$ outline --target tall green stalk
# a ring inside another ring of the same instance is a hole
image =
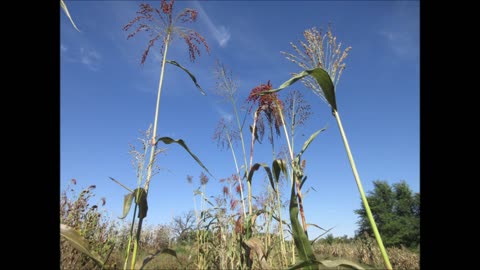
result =
[[[165,44],[165,50],[163,56],[159,82],[154,121],[153,134],[152,134],[150,154],[149,162],[147,168],[147,174],[144,189],[148,197],[148,190],[152,175],[152,168],[154,164],[155,153],[156,147],[156,136],[158,117],[160,104],[160,100],[162,89],[164,73],[165,69],[166,57],[169,45],[170,37],[170,31],[168,31]],[[131,264],[132,270],[136,262],[136,257],[140,239],[141,234],[141,230],[144,218],[140,218],[138,224],[134,247]],[[137,189],[137,198],[139,195],[141,189]]]
[[[336,37],[332,33],[330,26],[324,35],[314,27],[303,32],[306,42],[302,42],[300,47],[292,43],[291,44],[297,55],[289,53],[283,52],[287,59],[305,69],[303,72],[296,75],[290,80],[285,83],[280,88],[285,85],[289,85],[300,79],[306,87],[311,89],[331,107],[333,114],[337,121],[354,176],[373,231],[384,260],[385,267],[390,270],[392,269],[390,262],[366,198],[361,183],[348,143],[340,118],[337,111],[336,97],[335,87],[338,83],[342,73],[346,66],[343,62],[352,47],[348,47],[342,52],[341,47],[341,43],[337,43]],[[312,76],[306,77],[307,74]]]
[[[374,219],[364,192],[360,178],[358,174],[356,166],[351,152],[347,138],[345,134],[341,120],[337,110],[333,110],[334,117],[336,118],[345,147],[349,160],[361,197],[363,203],[370,223],[375,236],[376,240],[378,244],[387,269],[391,270],[392,268],[389,258],[387,254],[381,237],[379,233]]]
[[[163,56],[159,82],[155,114],[154,120],[154,124],[152,138],[152,143],[150,155],[149,164],[147,168],[147,175],[144,189],[148,193],[149,186],[152,174],[152,169],[154,161],[154,157],[156,146],[156,136],[158,120],[159,111],[161,94],[162,90],[163,80],[165,68],[167,52],[169,47],[170,31],[169,31],[166,38],[165,46],[165,50]]]
[[[139,10],[136,17],[124,26],[123,30],[128,31],[133,28],[135,29],[128,35],[127,39],[134,37],[138,32],[146,32],[151,38],[146,49],[142,55],[141,64],[145,63],[150,49],[154,46],[156,41],[162,42],[162,48],[161,52],[163,55],[156,104],[153,132],[150,142],[146,143],[151,145],[149,162],[147,168],[147,172],[145,180],[144,188],[137,188],[135,195],[136,204],[139,204],[139,219],[131,266],[135,266],[136,256],[142,229],[143,219],[146,217],[148,208],[147,201],[149,186],[152,176],[152,172],[155,161],[157,141],[157,134],[158,118],[160,106],[160,101],[165,70],[165,65],[167,62],[176,66],[185,71],[200,90],[203,95],[204,93],[198,84],[195,77],[186,69],[175,61],[168,61],[166,58],[169,46],[174,34],[185,40],[189,50],[189,57],[192,62],[195,62],[196,55],[200,55],[200,50],[196,44],[205,46],[208,53],[209,51],[208,45],[203,37],[193,30],[185,27],[176,27],[176,22],[187,23],[195,22],[198,14],[196,10],[188,8],[174,16],[173,10],[174,0],[161,0],[160,5],[160,9],[152,7],[149,3],[143,3],[139,4]],[[205,169],[205,167],[200,161],[188,148],[183,140],[175,140],[168,137],[163,137],[158,139],[167,144],[175,143],[179,144]],[[124,212],[124,217],[129,212],[133,192],[125,197]]]

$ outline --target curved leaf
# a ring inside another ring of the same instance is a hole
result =
[[[317,68],[306,72],[311,74],[311,76],[315,78],[317,82],[320,86],[323,92],[323,95],[328,102],[332,109],[337,110],[336,98],[335,93],[334,85],[329,74],[323,69],[319,68]]]
[[[147,215],[148,208],[147,197],[147,193],[144,188],[138,188],[134,190],[135,196],[135,201],[139,208],[138,218],[142,219],[146,217]]]
[[[306,150],[310,144],[315,138],[319,133],[325,130],[326,130],[326,128],[322,128],[311,135],[305,142],[301,150],[296,156],[299,160],[303,154]]]
[[[138,261],[137,264],[138,265],[134,268],[142,270],[146,265],[147,264],[158,255],[161,254],[168,254],[178,259],[176,252],[177,251],[168,248],[164,248],[164,249],[157,250],[154,254],[151,254],[145,257],[142,261]]]
[[[332,268],[341,266],[345,266],[353,269],[362,270],[366,270],[363,267],[353,262],[346,260],[337,260],[333,261],[329,260],[322,260],[324,261],[320,261],[319,263],[327,267]]]
[[[124,196],[124,198],[123,213],[121,217],[118,218],[123,219],[128,215],[128,214],[130,210],[133,198],[135,198],[135,202],[139,207],[139,209],[138,218],[142,219],[146,217],[148,209],[147,196],[145,189],[141,188],[137,188],[130,193]]]
[[[286,178],[287,176],[287,166],[285,160],[279,159],[272,161],[272,167],[274,179],[278,184],[280,177],[280,172],[283,172]]]
[[[263,243],[260,239],[256,237],[252,237],[252,238],[245,240],[244,242],[257,256],[260,262],[260,269],[269,269],[268,263],[267,263],[266,259],[267,255],[264,252]],[[251,253],[250,256],[252,256]],[[250,253],[252,252],[251,250]]]
[[[353,262],[346,260],[338,260],[334,261],[328,260],[319,261],[315,260],[305,260],[307,261],[303,261],[299,262],[288,268],[290,270],[299,269],[301,268],[320,264],[329,268],[336,268],[340,266],[344,266],[353,269],[362,270],[366,270],[363,267]]]
[[[73,228],[64,224],[60,224],[60,232],[61,236],[65,237],[74,248],[88,256],[94,260],[99,266],[103,267],[105,265],[104,264],[99,256],[92,251],[90,251],[90,248],[87,241]]]
[[[303,189],[302,188],[307,179],[307,176],[304,176],[299,186],[299,189]]]
[[[334,227],[331,228],[327,230],[324,229],[315,224],[309,224],[307,225],[311,225],[321,229],[325,231],[325,232],[316,237],[315,239],[311,241],[311,245],[312,245],[319,239],[324,235],[331,231]]]
[[[215,217],[210,220],[210,221],[205,227],[206,230],[209,230],[211,225],[216,223],[214,222],[219,220],[217,219],[219,218]]]
[[[135,195],[134,194],[135,191],[132,191],[132,192],[124,196],[123,213],[121,217],[118,218],[123,219],[128,215],[128,214],[130,210],[132,201]]]
[[[317,225],[317,224],[310,223],[306,225],[311,226],[313,226],[319,229],[327,232],[331,230],[332,229],[333,229],[333,227],[330,229],[327,230]]]
[[[60,0],[60,4],[65,13],[74,27],[79,33],[80,31],[75,24],[72,18],[64,1],[65,0]]]
[[[254,172],[258,170],[261,165],[265,170],[266,172],[272,187],[275,192],[276,192],[275,187],[273,182],[273,178],[272,173],[270,169],[266,164],[262,163],[255,163],[252,167],[248,175],[247,180],[247,181],[251,183]]]
[[[175,61],[167,60],[166,61],[166,62],[176,66],[185,71],[190,77],[196,86],[200,91],[202,95],[206,95],[202,88],[200,86],[197,82],[197,80],[195,76],[188,70]]]
[[[160,141],[161,141],[166,144],[176,143],[182,146],[194,159],[208,174],[214,178],[215,178],[208,170],[199,159],[196,155],[193,154],[182,139],[176,140],[173,139],[169,137],[162,137],[158,139],[156,143],[157,143]]]
[[[328,102],[332,109],[337,110],[336,99],[334,85],[329,75],[324,69],[320,68],[305,70],[293,76],[293,77],[286,81],[278,88],[266,91],[259,93],[259,95],[270,93],[277,92],[291,85],[297,81],[305,77],[310,75],[315,78],[318,83],[323,91],[323,95]]]
[[[245,235],[245,239],[250,239],[250,236],[251,238],[253,231],[254,226],[255,228],[255,223],[258,216],[265,213],[266,212],[262,209],[254,211],[250,214],[248,215],[246,220]]]
[[[292,269],[296,269],[306,267],[306,269],[318,269],[318,265],[314,264],[309,264],[309,262],[315,260],[315,257],[312,246],[309,241],[307,236],[300,223],[298,219],[299,209],[297,198],[295,191],[296,184],[294,183],[291,188],[291,193],[289,211],[292,231],[292,235],[295,245],[297,251],[302,263],[294,265]]]
[[[289,267],[288,270],[301,269],[301,268],[319,264],[318,262],[306,260],[307,261],[301,261]]]

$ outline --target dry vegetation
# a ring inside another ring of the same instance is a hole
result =
[[[176,252],[176,257],[166,254],[160,254],[154,257],[144,269],[246,269],[241,260],[242,249],[239,234],[234,230],[237,224],[236,215],[227,215],[221,210],[217,211],[210,209],[204,212],[207,219],[202,229],[184,230],[193,211],[174,218],[171,224],[150,225],[144,226],[140,246],[139,258],[143,258],[165,248],[170,248]],[[128,224],[121,225],[104,217],[100,209],[105,199],[94,200],[94,185],[86,188],[75,194],[75,184],[73,188],[68,187],[69,197],[66,191],[62,192],[61,209],[61,222],[77,229],[86,238],[93,249],[104,258],[108,257],[107,266],[111,269],[122,269],[125,250],[130,228]],[[318,260],[329,260],[346,259],[358,263],[367,269],[383,269],[383,264],[380,252],[373,239],[364,237],[355,239],[343,237],[328,241],[324,238],[317,241],[312,247]],[[294,263],[295,246],[292,241],[284,241],[286,254],[282,252],[280,244],[281,240],[279,233],[271,233],[267,234],[256,231],[248,243],[252,248],[253,263],[252,269],[285,269],[284,259],[289,266]],[[88,257],[76,250],[66,241],[62,239],[60,244],[61,254],[60,269],[101,269]],[[398,269],[412,270],[419,269],[419,254],[404,247],[399,248],[393,247],[387,249],[393,268]],[[220,206],[226,206],[227,200],[216,199]],[[267,226],[268,221],[258,222],[258,228]],[[98,204],[91,204],[97,200]]]

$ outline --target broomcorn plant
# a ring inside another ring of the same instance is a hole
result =
[[[245,146],[245,141],[243,135],[243,123],[241,123],[236,103],[238,86],[237,82],[233,79],[232,72],[227,69],[224,64],[217,60],[214,72],[216,80],[216,93],[229,102],[232,106],[236,122],[236,127],[231,126],[221,122],[213,138],[220,141],[224,138],[226,138],[233,156],[239,181],[239,185],[243,210],[243,217],[246,221],[246,209],[244,201],[244,194],[242,185],[240,181],[242,178],[234,150],[232,146],[234,139],[237,139],[237,134],[241,143],[244,165],[244,175],[247,175],[249,171]],[[248,214],[251,216],[252,212],[251,187],[247,182],[248,196]]]
[[[198,14],[195,10],[187,8],[174,17],[173,10],[174,0],[169,2],[161,0],[161,10],[154,8],[149,4],[140,4],[140,11],[137,12],[139,15],[122,28],[127,31],[136,25],[136,29],[128,35],[127,40],[133,37],[139,32],[143,31],[148,32],[151,38],[142,56],[141,64],[144,64],[151,48],[154,46],[156,41],[161,40],[162,43],[160,51],[163,56],[161,66],[160,76],[157,96],[152,139],[152,148],[150,152],[150,161],[153,159],[156,145],[156,137],[161,95],[167,54],[169,46],[176,36],[183,38],[188,47],[190,60],[194,62],[197,55],[200,56],[201,52],[197,45],[203,45],[208,53],[210,49],[204,38],[198,33],[191,29],[177,26],[176,23],[190,23],[195,22]],[[148,195],[148,190],[151,178],[152,169],[150,163],[147,170],[147,178],[145,184],[145,190]]]
[[[175,15],[173,11],[174,0],[168,1],[162,0],[160,4],[160,9],[153,7],[149,4],[142,3],[136,17],[122,28],[126,31],[133,30],[126,39],[130,39],[140,32],[145,32],[150,35],[150,39],[141,59],[141,64],[144,64],[148,56],[150,50],[159,39],[161,43],[160,53],[162,54],[162,59],[160,75],[153,126],[150,143],[150,150],[149,161],[147,164],[146,176],[143,188],[138,184],[136,189],[125,198],[124,213],[127,208],[127,204],[131,204],[131,200],[135,197],[136,207],[135,205],[135,213],[139,204],[140,208],[138,216],[139,220],[135,242],[131,267],[135,265],[137,249],[139,242],[143,220],[146,216],[147,208],[147,199],[149,186],[152,176],[152,172],[155,159],[157,142],[161,141],[168,144],[173,143],[177,143],[184,147],[199,164],[201,164],[197,157],[193,155],[182,140],[174,140],[168,137],[164,137],[157,139],[157,131],[158,117],[160,106],[160,101],[165,70],[165,64],[170,63],[182,69],[188,74],[202,94],[204,94],[197,82],[195,77],[186,69],[176,62],[167,60],[167,53],[170,45],[174,38],[178,37],[184,40],[188,47],[190,59],[193,63],[198,55],[202,54],[198,46],[204,46],[207,52],[209,52],[209,48],[205,40],[200,34],[193,30],[182,26],[177,25],[181,23],[192,23],[196,21],[198,13],[194,9],[187,8]],[[129,250],[126,258],[124,268],[127,267],[128,256]]]
[[[384,260],[386,269],[392,269],[390,262],[366,198],[348,142],[337,108],[335,93],[336,88],[343,71],[347,65],[343,62],[348,55],[351,47],[347,47],[344,51],[341,50],[341,43],[337,43],[337,39],[332,33],[330,26],[327,33],[323,34],[315,28],[305,30],[304,35],[306,42],[301,41],[300,46],[290,43],[297,55],[283,52],[287,59],[296,64],[307,71],[320,68],[319,73],[326,72],[329,77],[321,76],[311,77],[313,76],[302,77],[301,79],[305,86],[310,89],[327,103],[331,107],[333,115],[336,119],[357,185],[371,225]],[[294,74],[297,76],[302,74]]]

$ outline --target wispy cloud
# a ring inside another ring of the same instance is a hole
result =
[[[402,57],[407,57],[412,53],[418,48],[414,42],[412,35],[410,33],[402,32],[386,31],[384,30],[379,33],[387,40],[390,47],[397,56]]]
[[[227,28],[225,26],[221,25],[215,25],[200,4],[196,0],[194,3],[195,6],[199,11],[202,15],[200,17],[206,24],[209,30],[214,37],[218,43],[221,48],[226,47],[228,42],[230,39],[231,35]]]
[[[100,62],[101,56],[96,50],[89,48],[91,49],[86,49],[82,47],[81,49],[80,47],[80,63],[84,64],[85,65],[90,69],[93,71],[98,71]]]
[[[93,71],[98,71],[100,67],[100,61],[102,58],[101,54],[92,48],[87,48],[83,47],[72,49],[68,49],[65,45],[61,44],[61,50],[63,59],[69,62],[74,63],[80,63],[84,65],[88,68]]]
[[[393,8],[392,13],[385,22],[383,29],[378,32],[386,41],[388,45],[396,56],[402,58],[417,58],[419,54],[419,7],[417,3],[406,1],[395,1],[392,7]]]
[[[227,112],[217,104],[213,104],[213,106],[216,112],[223,118],[229,122],[233,120],[233,114]]]

